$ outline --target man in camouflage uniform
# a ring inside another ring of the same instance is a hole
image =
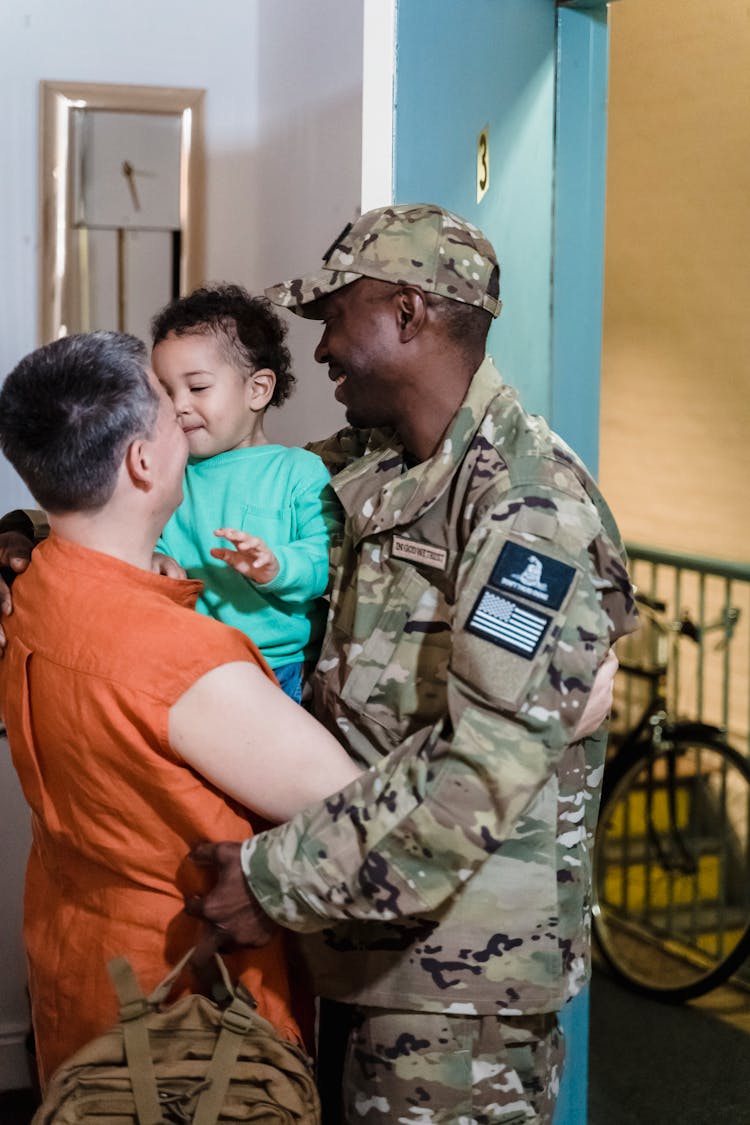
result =
[[[242,846],[243,884],[237,854],[223,845],[198,852],[221,868],[217,890],[198,907],[224,931],[241,940],[260,941],[271,919],[303,934],[322,1008],[323,1094],[343,1081],[343,1119],[349,1122],[545,1122],[551,1120],[563,1052],[556,1014],[589,976],[590,853],[602,775],[605,731],[580,741],[575,733],[598,667],[613,641],[634,627],[635,615],[621,541],[611,515],[583,465],[541,419],[528,416],[483,351],[491,317],[499,312],[497,263],[491,246],[476,227],[435,206],[394,206],[365,214],[335,241],[319,273],[268,289],[271,300],[326,325],[315,358],[326,365],[353,427],[318,449],[339,472],[332,483],[347,514],[344,538],[334,562],[329,624],[313,684],[314,711],[369,771],[343,792]]]
[[[324,998],[320,1039],[326,1097],[343,1084],[343,1120],[349,1122],[549,1122],[563,1058],[556,1013],[582,987],[589,974],[590,855],[603,765],[605,730],[579,741],[578,725],[598,668],[614,640],[634,627],[635,615],[621,541],[610,513],[583,465],[540,418],[530,417],[485,355],[486,330],[500,308],[495,252],[477,228],[437,206],[391,206],[364,215],[338,237],[318,274],[269,289],[272,300],[326,325],[315,358],[327,365],[352,427],[318,449],[339,472],[332,483],[347,514],[343,541],[335,553],[329,624],[313,684],[314,712],[368,770],[346,790],[243,845],[204,846],[195,856],[220,868],[215,892],[191,906],[233,939],[258,944],[277,922],[303,935],[317,993]],[[340,1119],[331,1103],[326,1121]]]

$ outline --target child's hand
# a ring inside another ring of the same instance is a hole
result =
[[[225,562],[251,581],[258,584],[267,584],[279,573],[279,564],[277,558],[263,540],[232,528],[219,528],[213,533],[218,537],[227,539],[234,545],[234,549],[217,548],[211,549],[211,555]]]
[[[155,551],[152,555],[152,572],[174,579],[187,579],[187,572],[170,556]]]

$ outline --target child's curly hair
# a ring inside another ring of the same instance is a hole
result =
[[[291,369],[291,355],[284,342],[288,328],[274,310],[267,298],[261,296],[253,297],[243,287],[233,284],[217,284],[199,288],[186,296],[174,299],[152,318],[151,325],[153,347],[173,331],[177,336],[193,334],[213,334],[226,349],[228,361],[248,376],[262,368],[270,368],[276,374],[276,385],[269,405],[278,406],[289,397],[296,381]]]

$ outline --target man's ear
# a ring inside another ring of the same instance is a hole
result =
[[[132,441],[128,447],[125,455],[122,468],[128,475],[134,487],[143,490],[149,490],[153,485],[152,460],[150,454],[150,443],[144,438],[137,438]]]
[[[398,319],[398,327],[401,340],[405,343],[414,338],[422,328],[426,320],[427,312],[427,305],[424,293],[418,286],[405,285],[400,288],[396,296],[396,312]]]
[[[264,368],[258,370],[251,375],[247,381],[247,399],[250,409],[255,412],[259,412],[265,409],[272,397],[276,386],[276,375],[270,368]]]

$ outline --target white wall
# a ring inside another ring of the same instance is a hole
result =
[[[229,0],[209,6],[196,0],[131,0],[125,5],[108,0],[8,0],[0,6],[0,163],[0,378],[37,343],[37,272],[38,82],[47,79],[205,87],[207,147],[206,279],[240,281],[255,291],[295,273],[316,267],[324,250],[359,206],[361,153],[362,1],[352,0]],[[295,397],[269,428],[279,440],[292,442],[323,434],[341,421],[322,371],[311,376],[315,327],[295,321],[289,333],[301,384]],[[0,508],[28,501],[27,492],[7,464],[0,460]]]
[[[361,154],[362,1],[353,0],[225,0],[217,5],[195,0],[55,0],[4,0],[0,5],[0,327],[0,379],[37,343],[37,296],[38,84],[41,79],[206,87],[207,179],[207,280],[237,280],[253,291],[317,265],[325,249],[359,206]],[[0,788],[5,794],[0,949],[0,1089],[25,1081],[18,1065],[23,1019],[23,970],[17,922],[28,829],[7,753],[0,754]],[[289,444],[325,434],[343,422],[324,372],[311,361],[317,326],[290,317],[290,342],[300,383],[295,396],[269,424],[271,435]],[[9,465],[0,458],[0,513],[29,501],[27,492]]]

